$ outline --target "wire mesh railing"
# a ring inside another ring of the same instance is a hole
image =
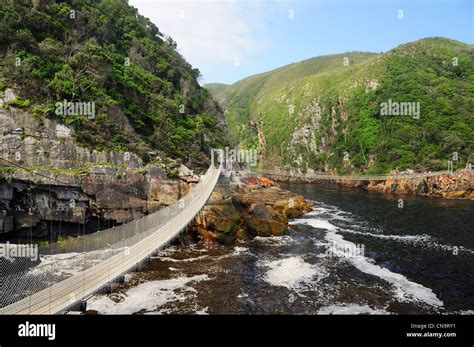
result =
[[[189,224],[209,198],[219,177],[221,168],[211,166],[195,187],[184,197],[174,204],[161,209],[154,213],[128,223],[74,238],[38,249],[39,264],[35,265],[27,258],[0,258],[0,314],[56,313],[63,311],[77,302],[83,300],[120,275],[134,267],[152,253],[174,239],[179,232]]]

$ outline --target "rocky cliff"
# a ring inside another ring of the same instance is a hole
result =
[[[362,186],[369,191],[377,191],[386,193],[403,194],[413,194],[435,196],[449,198],[474,198],[474,173],[471,171],[459,171],[452,174],[446,174],[438,176],[414,179],[394,180],[388,180],[380,182],[370,181]]]
[[[443,174],[438,176],[418,178],[410,178],[393,180],[377,181],[357,181],[335,180],[328,181],[331,183],[342,185],[348,187],[359,188],[364,190],[384,193],[389,194],[398,194],[421,195],[449,198],[465,198],[474,199],[474,172],[470,171],[460,170],[452,173]],[[303,176],[293,176],[289,173],[288,176],[266,174],[269,178],[279,181],[303,183],[328,183],[327,180],[317,180]]]
[[[107,1],[76,0],[72,1],[40,0],[36,1],[0,1],[0,97],[7,96],[13,89],[17,96],[8,100],[9,105],[21,108],[46,124],[54,121],[59,124],[52,130],[62,131],[61,125],[65,125],[74,130],[73,137],[78,145],[100,151],[131,152],[147,162],[163,158],[181,159],[187,167],[204,169],[208,166],[210,149],[224,146],[225,123],[222,112],[207,90],[198,83],[200,72],[186,61],[177,50],[177,44],[172,38],[162,34],[157,26],[141,14],[125,0]],[[72,155],[86,162],[95,158],[85,158],[86,152],[75,149]]]
[[[187,193],[199,179],[188,167],[201,172],[209,166],[210,149],[225,146],[225,123],[222,112],[210,95],[198,82],[200,71],[193,67],[180,55],[172,38],[162,34],[156,25],[142,15],[125,0],[109,1],[78,0],[74,1],[41,0],[37,1],[0,1],[0,238],[13,241],[18,237],[42,237],[50,233],[54,235],[90,232],[133,220],[174,202]]]
[[[77,145],[73,136],[75,129],[50,119],[38,120],[30,113],[19,108],[8,106],[0,109],[0,233],[13,233],[14,237],[23,237],[29,235],[36,237],[42,237],[52,230],[56,237],[58,233],[71,234],[89,232],[127,222],[157,210],[162,206],[174,203],[187,193],[199,180],[199,176],[178,161],[164,160],[146,164],[136,155],[128,152],[112,151],[100,151],[83,147]],[[15,99],[14,91],[8,90],[0,101],[0,106],[4,106],[11,100]]]

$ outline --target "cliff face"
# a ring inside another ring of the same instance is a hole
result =
[[[78,146],[73,136],[74,129],[50,119],[38,120],[27,111],[14,107],[0,108],[0,234],[12,232],[17,236],[45,236],[52,225],[54,233],[58,232],[61,223],[61,232],[75,234],[84,229],[92,231],[127,222],[153,212],[162,206],[174,203],[187,193],[193,184],[199,181],[199,177],[183,165],[171,161],[165,165],[161,162],[145,165],[137,155],[128,152],[110,151],[99,151]],[[0,100],[0,107],[16,97],[11,90],[7,90],[6,97]],[[169,178],[166,171],[174,174],[173,180]]]
[[[370,191],[377,191],[386,193],[405,194],[413,194],[453,198],[474,198],[474,172],[460,171],[455,173],[426,178],[399,180],[389,180],[381,182],[370,182],[366,185],[366,189]]]
[[[160,158],[182,159],[188,167],[204,169],[208,166],[210,149],[224,146],[225,124],[222,112],[207,90],[201,87],[198,82],[200,72],[189,64],[178,52],[176,42],[162,34],[157,27],[124,0],[110,1],[77,0],[73,1],[40,0],[36,1],[0,1],[0,97],[8,97],[9,91],[14,90],[17,95],[8,104],[26,110],[41,122],[48,123],[52,121],[71,127],[76,144],[96,150],[134,153],[144,161],[154,161]],[[83,160],[81,153],[72,153]]]
[[[21,235],[43,236],[50,232],[76,234],[84,229],[91,231],[130,221],[157,210],[161,206],[173,203],[188,192],[199,179],[188,167],[201,171],[208,167],[211,149],[225,146],[225,122],[220,108],[198,81],[200,73],[179,54],[176,42],[162,34],[157,27],[124,0],[110,1],[77,0],[73,1],[40,0],[36,1],[0,1],[0,237],[9,240]]]
[[[9,236],[28,236],[39,237],[46,236],[51,227],[54,234],[60,233],[76,235],[82,233],[84,228],[90,232],[128,222],[154,212],[164,205],[168,205],[176,202],[191,189],[192,184],[181,180],[170,180],[161,168],[153,166],[148,167],[146,172],[129,168],[124,170],[118,167],[105,165],[97,166],[92,165],[86,173],[81,174],[65,172],[57,173],[46,170],[34,170],[43,177],[21,169],[16,169],[8,173],[3,172],[3,178],[0,182],[0,233],[14,232]]]
[[[4,98],[0,98],[0,152],[1,158],[26,166],[34,166],[51,167],[59,169],[72,169],[84,167],[98,162],[126,166],[132,168],[138,168],[142,167],[142,161],[139,157],[132,153],[113,151],[98,151],[77,145],[74,136],[74,129],[53,119],[37,119],[29,111],[14,107],[1,107],[17,98],[11,89],[7,89]],[[0,165],[6,165],[3,161]]]
[[[349,187],[358,188],[365,190],[390,194],[397,194],[422,195],[449,198],[474,198],[474,172],[461,170],[450,174],[445,174],[433,177],[413,178],[379,181],[359,181],[333,180],[329,182]],[[266,174],[266,176],[276,180],[288,182],[311,183],[326,183],[329,181],[311,179],[304,176],[292,176],[291,173],[287,176]]]

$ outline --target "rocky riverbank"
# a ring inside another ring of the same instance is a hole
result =
[[[467,171],[460,171],[452,174],[445,174],[438,176],[421,178],[397,180],[388,180],[380,182],[374,181],[370,181],[363,188],[369,191],[376,191],[386,193],[420,195],[434,196],[446,198],[474,198],[474,173]]]
[[[418,195],[433,196],[447,198],[461,198],[474,199],[474,171],[459,170],[451,174],[443,174],[438,176],[379,181],[359,181],[333,180],[329,181],[325,180],[317,180],[300,176],[294,177],[270,175],[268,173],[266,176],[277,181],[285,182],[304,183],[310,183],[314,184],[321,183],[333,183],[348,187],[358,188],[369,191],[379,192],[387,194],[399,194]]]
[[[288,232],[288,219],[296,218],[311,210],[312,205],[301,196],[282,189],[273,181],[262,177],[249,177],[241,180],[240,184],[235,188],[231,185],[225,185],[217,187],[206,205],[199,214],[193,224],[188,227],[185,237],[186,241],[202,241],[212,243],[216,242],[223,243],[231,243],[237,240],[243,241],[251,239],[257,236],[264,237],[283,235]]]

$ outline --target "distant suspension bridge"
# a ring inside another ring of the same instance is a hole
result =
[[[343,181],[377,181],[396,180],[419,179],[439,176],[447,174],[454,174],[453,170],[445,170],[433,172],[417,173],[403,173],[379,175],[335,175],[330,173],[318,172],[311,172],[304,175],[295,174],[281,171],[264,171],[258,170],[256,173],[281,179],[300,178],[310,181],[314,180]],[[459,171],[469,171],[468,169]]]

